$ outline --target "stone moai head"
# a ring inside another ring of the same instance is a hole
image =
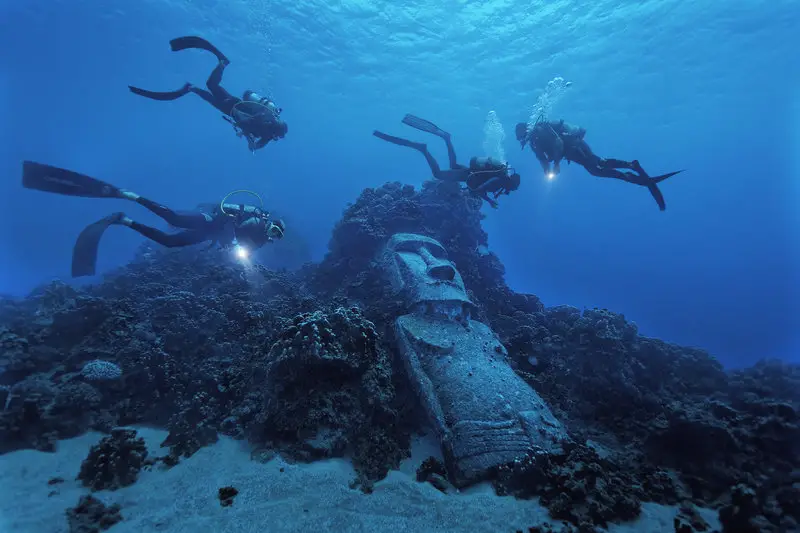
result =
[[[397,233],[390,238],[383,252],[383,264],[394,289],[406,295],[406,303],[410,307],[431,303],[443,303],[473,306],[467,295],[463,280],[452,262],[447,259],[447,253],[443,246],[436,240],[422,235],[405,233]]]

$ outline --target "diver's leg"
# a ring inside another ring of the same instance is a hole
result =
[[[624,172],[614,169],[597,165],[584,168],[591,174],[600,177],[607,177],[646,187],[650,192],[657,203],[661,211],[664,211],[666,207],[663,195],[656,184],[666,178],[658,181],[649,177],[644,173],[636,174],[632,172]],[[676,173],[674,173],[666,176],[667,178]]]
[[[640,181],[635,174],[622,172],[616,169],[602,166],[598,164],[589,164],[579,163],[585,168],[587,172],[594,176],[599,177],[618,179],[632,183],[636,183]]]
[[[155,228],[136,222],[129,218],[125,217],[118,223],[127,226],[136,231],[148,239],[153,241],[166,247],[182,247],[197,244],[211,239],[210,233],[205,231],[189,230],[176,233],[167,233]]]
[[[175,211],[156,202],[129,192],[130,191],[124,191],[123,196],[138,203],[161,218],[171,226],[184,229],[198,231],[204,230],[210,226],[212,221],[210,216],[200,211]]]
[[[429,151],[424,143],[417,143],[401,138],[389,135],[379,131],[375,130],[372,135],[388,142],[398,145],[412,148],[422,153],[428,163],[434,177],[446,181],[464,181],[467,177],[463,172],[456,173],[452,171],[462,169],[453,169],[446,171],[442,171],[438,163]],[[460,179],[453,179],[460,176],[461,174],[465,175]]]
[[[613,158],[600,158],[598,162],[599,166],[604,168],[627,169],[635,169],[635,162],[631,162],[617,159]]]
[[[468,168],[463,165],[458,164],[456,159],[456,155],[451,139],[450,134],[446,133],[443,137],[447,147],[449,164],[451,170],[463,169]]]
[[[222,88],[221,83],[224,70],[228,63],[224,61],[220,61],[216,67],[212,71],[206,83],[207,87],[213,96],[220,102],[236,98],[223,88]]]
[[[408,113],[402,120],[403,123],[422,131],[438,136],[444,140],[447,146],[449,163],[450,169],[455,170],[467,167],[457,164],[455,151],[451,141],[451,135],[431,122]]]
[[[190,92],[191,92],[201,97],[201,98],[215,107],[217,106],[217,102],[213,95],[208,91],[198,88],[194,86],[190,86]]]

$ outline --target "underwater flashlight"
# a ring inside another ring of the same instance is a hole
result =
[[[249,255],[248,250],[242,246],[241,245],[237,245],[235,249],[235,253],[237,258],[243,260],[247,259]]]
[[[550,172],[547,174],[547,178],[550,180],[551,180],[555,178],[555,174],[554,172]]]

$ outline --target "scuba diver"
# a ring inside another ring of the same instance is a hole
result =
[[[286,225],[280,220],[273,222],[269,214],[260,207],[241,204],[229,204],[224,202],[232,193],[249,191],[235,191],[226,196],[219,204],[205,205],[195,211],[176,211],[129,191],[121,189],[100,180],[68,170],[30,161],[23,161],[23,188],[72,196],[125,199],[136,202],[161,218],[172,226],[184,230],[177,233],[168,233],[133,220],[121,212],[110,215],[86,227],[80,234],[73,249],[72,276],[77,277],[94,275],[99,242],[106,229],[112,225],[127,226],[150,240],[167,247],[183,247],[209,241],[226,249],[233,248],[240,259],[245,259],[249,253],[268,243],[283,237]]]
[[[175,100],[191,92],[197,95],[223,113],[223,118],[232,124],[238,136],[247,138],[249,149],[253,152],[264,147],[271,141],[283,138],[288,131],[288,126],[280,117],[282,109],[267,97],[263,97],[251,90],[246,90],[241,98],[233,96],[221,86],[224,69],[231,61],[213,45],[201,37],[189,36],[170,40],[171,51],[180,51],[188,49],[199,49],[209,51],[217,57],[218,63],[210,75],[206,83],[207,90],[197,87],[187,82],[181,89],[165,92],[157,92],[129,86],[130,92],[153,100],[166,101]]]
[[[466,183],[467,189],[471,195],[485,200],[491,207],[496,209],[498,207],[497,198],[502,194],[508,195],[510,192],[518,189],[520,184],[520,175],[511,169],[508,171],[499,174],[493,171],[479,170],[480,168],[491,169],[497,166],[498,162],[492,158],[481,158],[473,157],[470,162],[470,167],[473,171],[467,179]],[[494,199],[488,197],[488,193],[493,193]]]
[[[506,194],[517,189],[520,183],[520,176],[514,170],[505,163],[492,158],[484,158],[472,157],[468,167],[458,163],[450,134],[428,121],[407,113],[402,120],[403,123],[421,131],[433,134],[444,140],[448,151],[449,169],[443,171],[436,160],[428,150],[426,144],[414,142],[375,130],[373,135],[383,140],[397,145],[409,147],[422,153],[428,163],[434,178],[444,181],[465,183],[468,191],[474,196],[486,200],[493,208],[497,208],[497,202],[488,197],[488,193],[494,193],[495,200],[500,194]]]
[[[658,176],[652,177],[647,174],[637,160],[629,161],[602,158],[594,154],[584,137],[586,133],[585,128],[572,126],[562,121],[547,121],[540,118],[529,133],[527,124],[519,122],[516,126],[516,136],[523,150],[528,143],[547,176],[551,179],[560,172],[560,162],[563,158],[568,162],[575,162],[581,165],[593,176],[612,178],[647,187],[659,206],[660,210],[664,211],[666,207],[664,197],[657,184],[683,171],[681,170]],[[618,169],[631,170],[635,172],[624,172]],[[549,168],[552,161],[553,169]]]

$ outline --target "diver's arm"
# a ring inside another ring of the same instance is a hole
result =
[[[550,172],[550,163],[542,154],[541,158],[537,153],[537,158],[540,163],[544,173],[546,174]]]
[[[553,153],[549,155],[551,155],[551,159],[555,162],[559,162],[563,158],[564,154],[564,142],[560,135],[557,135],[552,144]]]
[[[488,196],[490,185],[499,178],[492,178],[480,186],[472,190],[472,194],[481,198],[490,204],[493,208],[497,208],[497,202]]]

